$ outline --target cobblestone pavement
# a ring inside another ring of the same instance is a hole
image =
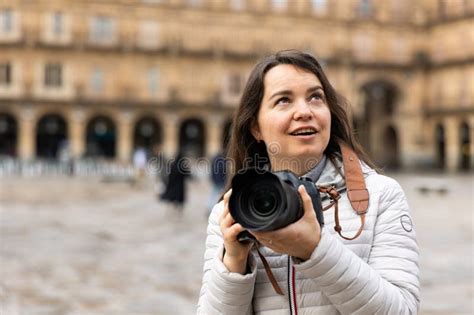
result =
[[[0,310],[1,315],[69,314],[105,315],[158,314],[193,314],[199,293],[206,228],[206,208],[209,186],[204,180],[195,179],[190,187],[189,201],[181,214],[156,201],[152,183],[146,182],[134,186],[124,182],[103,183],[97,178],[2,178],[0,184],[0,231],[1,235]],[[404,188],[412,208],[421,250],[422,314],[473,314],[473,193],[473,180],[470,176],[454,175],[443,177],[420,175],[399,174],[395,176]],[[437,191],[446,186],[449,191]]]

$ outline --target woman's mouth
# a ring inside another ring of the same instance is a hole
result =
[[[317,131],[315,128],[311,127],[304,127],[306,128],[301,128],[294,131],[289,134],[292,136],[300,136],[298,137],[305,136],[311,136],[317,133]]]

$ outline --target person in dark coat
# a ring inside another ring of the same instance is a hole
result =
[[[186,180],[190,175],[190,171],[188,163],[181,153],[179,153],[175,159],[171,164],[165,191],[161,196],[161,200],[172,203],[177,210],[182,211],[186,198],[186,189],[185,184]]]
[[[213,207],[218,201],[220,196],[223,192],[224,187],[226,182],[227,162],[223,150],[222,152],[217,153],[212,160],[211,165],[211,179],[212,187],[211,194],[208,201],[208,213],[209,215]]]

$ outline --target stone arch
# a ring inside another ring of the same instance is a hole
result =
[[[382,160],[382,165],[387,169],[397,169],[400,167],[399,152],[399,144],[397,131],[394,127],[390,125],[386,127],[383,137],[383,140],[385,145],[385,149],[381,158]]]
[[[385,132],[390,124],[396,111],[397,102],[400,97],[400,90],[392,83],[384,79],[377,79],[365,83],[360,89],[362,105],[362,109],[358,115],[353,118],[353,122],[358,140],[366,150],[374,156],[375,160],[380,160],[384,154],[385,148],[384,142]]]
[[[36,128],[36,155],[38,158],[51,159],[58,159],[62,150],[69,150],[69,146],[67,141],[68,137],[68,129],[66,121],[61,115],[55,113],[53,114],[44,114],[38,121]]]
[[[159,121],[152,116],[146,115],[141,117],[135,122],[133,136],[133,146],[134,150],[139,147],[143,147],[149,154],[157,150],[157,146],[161,144],[163,140],[163,136],[162,127]]]
[[[12,115],[8,113],[0,113],[0,156],[16,157],[17,155],[18,128],[18,124],[16,118]]]
[[[116,152],[117,130],[116,125],[112,119],[104,115],[98,115],[89,119],[86,129],[86,156],[93,157],[116,158]]]
[[[471,145],[470,128],[467,122],[461,122],[460,127],[459,125],[460,130],[459,133],[460,137],[459,142],[460,148],[460,152],[459,169],[464,170],[469,170],[471,167],[471,150],[470,152]]]
[[[206,138],[205,129],[203,122],[198,118],[188,118],[181,123],[179,134],[179,150],[182,152],[184,156],[195,157],[203,157],[205,153],[205,142]]]
[[[435,132],[435,145],[436,149],[435,166],[440,169],[444,169],[446,165],[446,147],[445,134],[445,130],[444,126],[440,123],[436,125]]]

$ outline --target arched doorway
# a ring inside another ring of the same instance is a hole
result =
[[[154,118],[150,117],[143,117],[136,122],[134,129],[134,150],[139,147],[143,147],[150,155],[155,150],[157,145],[161,144],[162,140],[162,132],[160,124]]]
[[[56,114],[49,114],[44,116],[38,121],[36,131],[36,155],[38,158],[51,159],[55,159],[59,158],[60,150],[68,150],[67,135],[67,126],[65,120],[60,116]]]
[[[459,168],[462,170],[469,170],[471,167],[471,157],[470,146],[471,148],[470,130],[469,126],[466,122],[462,122],[460,126],[460,159]]]
[[[436,153],[436,167],[440,169],[444,169],[445,167],[446,162],[445,137],[445,130],[443,125],[439,124],[436,127],[435,131]]]
[[[116,154],[116,128],[114,122],[110,118],[103,116],[97,116],[92,118],[87,125],[86,134],[86,156],[93,157],[97,157],[114,158]]]
[[[232,128],[232,119],[228,119],[224,124],[224,131],[222,135],[222,145],[224,150],[226,150],[230,140]]]
[[[386,127],[381,122],[389,120],[393,116],[399,93],[397,88],[392,83],[382,80],[376,80],[363,85],[361,89],[362,112],[359,116],[354,118],[354,126],[357,130],[356,135],[359,141],[366,150],[374,155],[376,160],[380,160],[384,150],[384,144],[383,131]]]
[[[383,162],[383,166],[387,169],[397,169],[400,167],[399,158],[399,149],[397,132],[393,126],[388,126],[384,133],[384,143],[386,148],[383,152],[382,160]]]
[[[4,113],[0,113],[0,156],[6,156],[15,157],[17,154],[17,146],[18,128],[16,119],[12,115]]]
[[[204,156],[205,148],[204,146],[205,142],[205,133],[204,126],[201,120],[197,119],[187,119],[181,124],[179,138],[179,147],[184,156],[193,157],[200,157]]]

